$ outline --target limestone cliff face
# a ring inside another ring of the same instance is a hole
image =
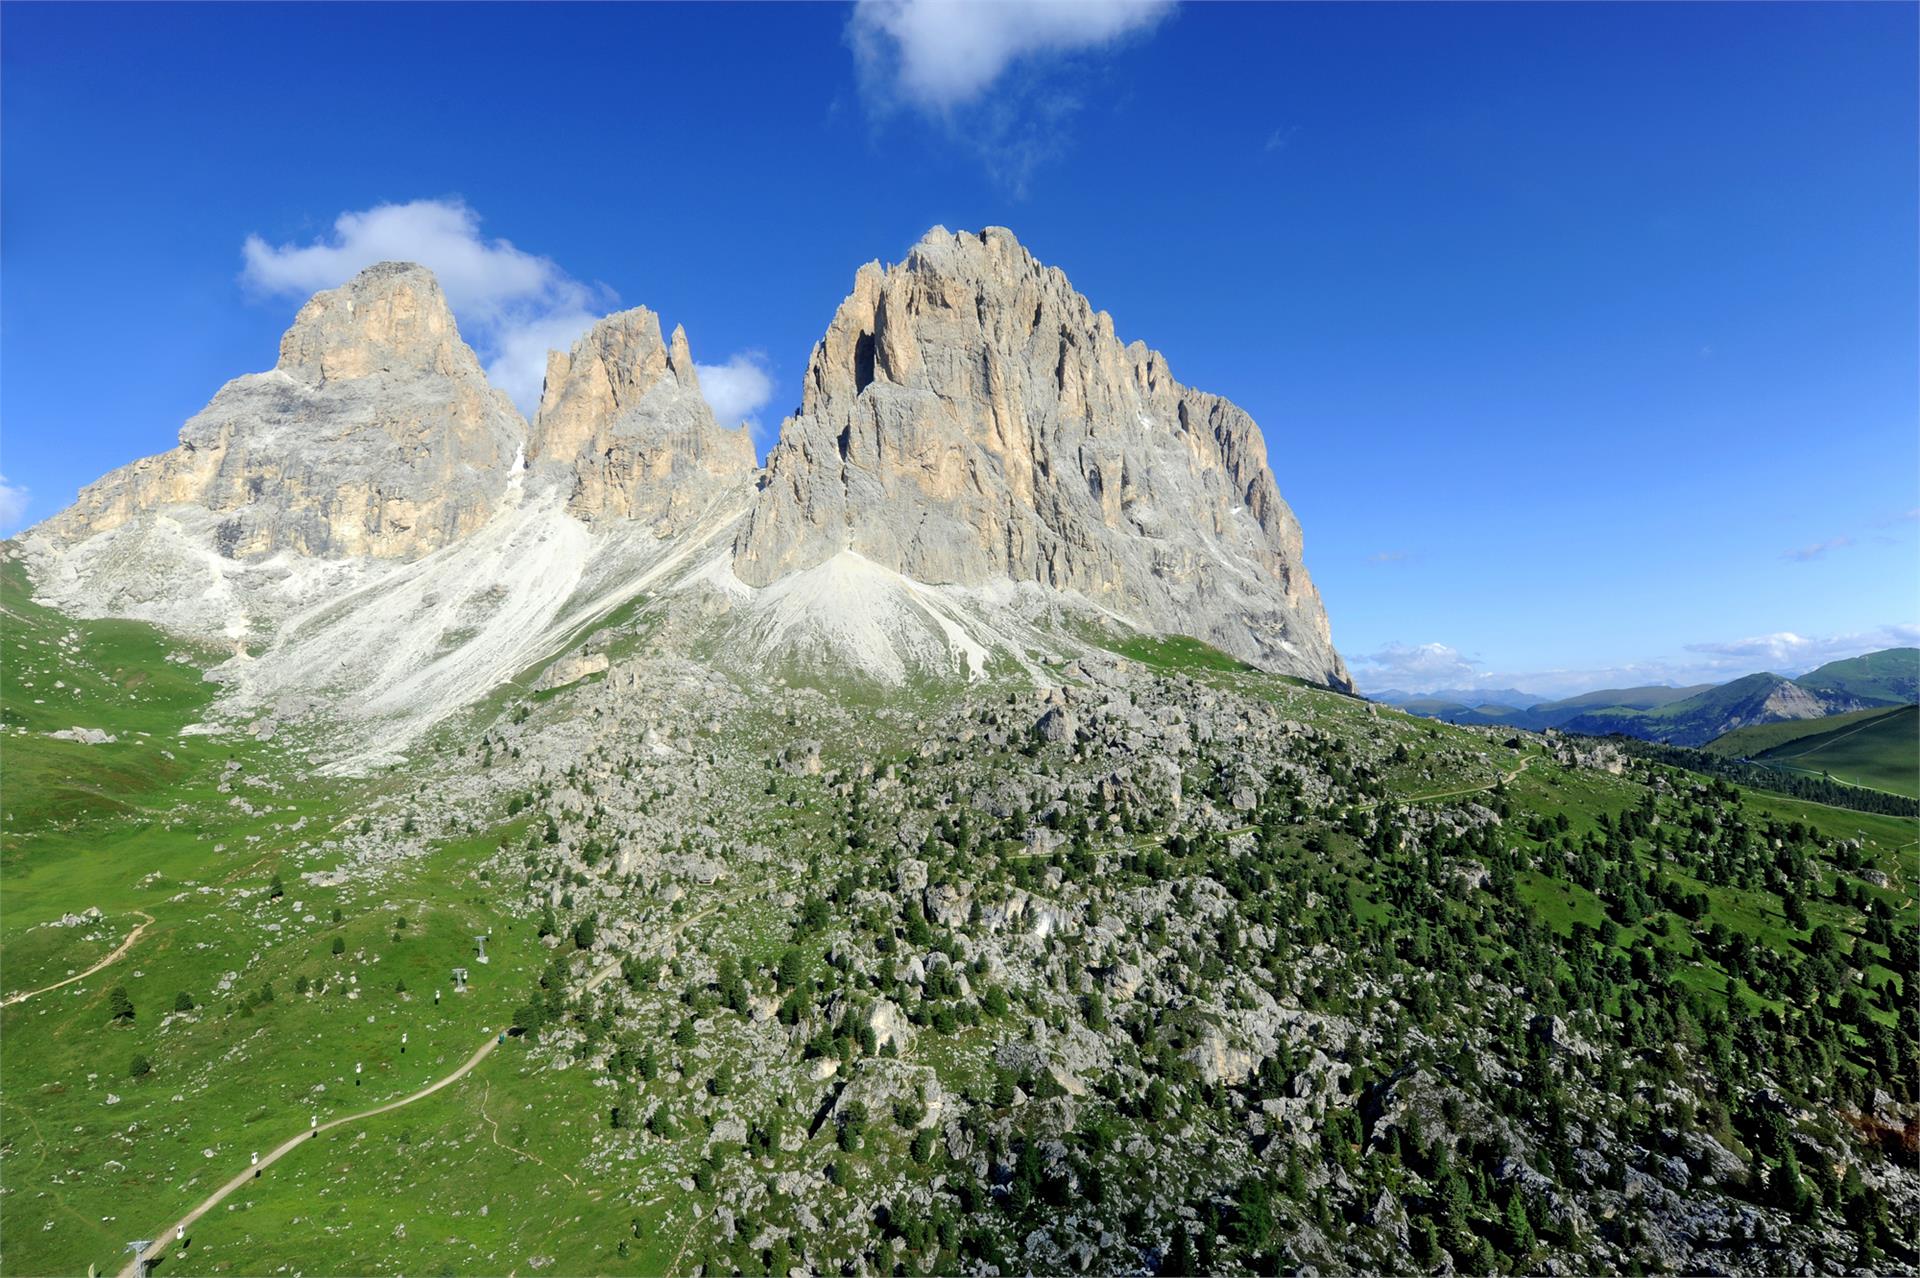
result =
[[[531,436],[529,460],[563,466],[571,471],[570,509],[583,518],[645,520],[664,532],[683,526],[728,488],[744,488],[757,466],[747,430],[720,428],[703,396],[684,331],[676,327],[669,342],[663,342],[658,317],[642,307],[603,318],[566,353],[550,353],[542,402]]]
[[[256,558],[284,550],[308,556],[412,559],[459,539],[485,522],[494,511],[526,436],[526,425],[507,397],[490,386],[475,354],[461,339],[438,283],[424,267],[385,262],[308,301],[283,339],[275,370],[236,378],[180,430],[178,448],[113,471],[82,491],[75,505],[40,527],[50,537],[71,543],[118,527],[144,513],[172,506],[196,507],[220,517],[213,536],[220,553],[232,558]]]
[[[1331,641],[1323,606],[1303,564],[1300,526],[1276,489],[1260,432],[1248,416],[1226,400],[1181,386],[1145,344],[1122,345],[1107,314],[1095,311],[1058,270],[1042,266],[1003,228],[954,235],[936,227],[896,267],[864,266],[811,359],[799,413],[784,424],[759,500],[735,542],[734,571],[748,584],[763,585],[849,550],[924,583],[978,586],[1009,578],[1074,591],[1150,630],[1193,634],[1265,667],[1341,686],[1351,681]]]

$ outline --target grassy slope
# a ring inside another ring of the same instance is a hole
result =
[[[1835,725],[1827,732],[1806,736],[1773,748],[1758,757],[1763,762],[1780,767],[1825,774],[1846,783],[1920,798],[1920,707],[1906,706],[1846,726]]]
[[[1699,748],[1706,752],[1730,758],[1754,758],[1797,741],[1860,725],[1876,718],[1899,712],[1900,707],[1878,707],[1850,713],[1808,720],[1794,720],[1755,725],[1730,731]]]
[[[0,868],[0,986],[20,990],[85,966],[115,945],[138,907],[160,920],[126,962],[66,989],[5,1010],[0,1078],[9,1184],[4,1268],[29,1273],[116,1269],[120,1246],[176,1217],[261,1150],[300,1130],[307,1116],[356,1112],[447,1072],[523,998],[547,955],[527,923],[501,914],[471,866],[525,824],[447,836],[434,853],[402,868],[374,900],[348,886],[316,890],[297,875],[331,863],[320,831],[349,823],[384,797],[377,789],[305,782],[299,761],[258,742],[177,736],[207,705],[197,667],[165,660],[175,646],[143,627],[68,622],[25,604],[11,575],[4,583],[9,660],[8,719],[33,731],[7,734],[9,816]],[[610,1166],[593,1151],[609,1098],[588,1069],[534,1070],[513,1041],[462,1082],[413,1107],[332,1133],[282,1162],[197,1227],[189,1255],[168,1260],[165,1272],[506,1272],[530,1256],[561,1257],[557,1272],[663,1273],[690,1262],[697,1196],[681,1190],[658,1141],[637,1161]],[[1562,771],[1536,752],[1259,674],[1191,639],[1128,641],[1127,656],[1219,684],[1287,700],[1300,716],[1337,735],[1389,736],[1409,748],[1386,782],[1404,802],[1481,790],[1524,813],[1565,814],[1576,837],[1639,802],[1639,786],[1601,773]],[[1913,845],[1913,823],[1750,795],[1749,806],[1862,840],[1871,858],[1905,884],[1900,848]],[[1794,942],[1767,895],[1713,888],[1714,916],[1773,945]],[[1556,928],[1597,919],[1603,904],[1582,888],[1530,875],[1520,889]],[[924,1060],[950,1078],[979,1076],[990,1045],[982,1030],[945,1039],[923,1034]],[[229,757],[283,784],[270,813],[243,814],[218,787]],[[713,903],[714,922],[743,953],[783,945],[784,923]],[[496,939],[472,995],[434,1007],[430,993],[483,929]],[[83,747],[34,735],[73,721],[122,733],[120,747]],[[1367,867],[1345,835],[1334,835],[1329,853],[1365,898]],[[96,903],[109,915],[97,929],[38,929],[33,924]],[[106,995],[115,983],[127,984],[139,1013],[131,1027],[107,1024]],[[241,995],[271,981],[277,998],[243,1012]],[[166,1016],[181,989],[204,1005],[193,1017]],[[126,1076],[134,1052],[151,1057],[156,1072],[137,1083]],[[327,979],[333,992],[296,997],[294,979]],[[276,902],[257,889],[279,868],[289,892]],[[1814,919],[1858,926],[1824,901],[1813,904]],[[79,692],[35,703],[56,677]],[[1709,989],[1725,979],[1703,967],[1694,978]],[[1532,764],[1507,785],[1499,780],[1530,755]],[[34,769],[17,782],[11,767],[24,756]],[[410,920],[396,941],[394,914]]]
[[[149,1235],[243,1166],[247,1152],[276,1145],[307,1122],[369,1108],[449,1071],[523,1000],[546,954],[529,927],[497,912],[464,868],[491,842],[451,842],[384,885],[378,910],[353,887],[315,888],[298,877],[332,862],[321,841],[379,796],[374,788],[311,780],[297,757],[254,739],[179,735],[212,700],[201,669],[215,658],[138,623],[72,621],[30,603],[18,564],[0,567],[0,609],[6,655],[4,840],[0,842],[0,986],[10,993],[39,987],[83,969],[117,946],[142,908],[157,919],[124,960],[87,979],[4,1009],[0,1088],[8,1187],[4,1269],[20,1273],[80,1272],[91,1262],[111,1272],[126,1240]],[[515,1218],[536,1248],[592,1200],[559,1177],[573,1208]],[[566,1129],[542,1124],[529,1138],[536,1156],[567,1158]],[[106,729],[120,740],[93,746],[47,738],[46,731],[77,725]],[[475,972],[474,993],[433,1005],[456,963]],[[442,1107],[472,1106],[487,1084],[468,1079],[429,1102]],[[137,1010],[131,1025],[109,1024],[108,993],[126,987]],[[90,929],[39,926],[92,905],[106,916]],[[488,967],[470,964],[477,932],[496,937]],[[231,762],[269,786],[222,781]],[[300,976],[331,986],[326,994],[295,995]],[[152,1061],[153,1073],[135,1081],[128,1067],[136,1054]],[[200,1005],[192,1015],[172,1014],[181,991]],[[280,872],[287,896],[270,900],[265,883]],[[287,1160],[310,1176],[324,1160]],[[274,1001],[247,1006],[269,982]],[[401,1131],[412,1110],[382,1121]],[[547,1079],[535,1095],[567,1090]]]
[[[1889,704],[1912,703],[1920,696],[1920,648],[1895,648],[1829,663],[1794,680],[1802,686],[1816,691],[1854,697],[1866,702],[1880,701]]]

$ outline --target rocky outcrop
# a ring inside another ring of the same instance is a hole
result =
[[[180,432],[178,448],[116,470],[83,490],[76,504],[37,530],[66,544],[119,528],[146,512],[182,507],[213,515],[213,546],[225,558],[253,559],[284,550],[305,556],[413,559],[467,535],[492,515],[526,435],[526,425],[505,395],[490,386],[474,352],[462,341],[441,290],[429,270],[410,264],[382,263],[307,302],[282,341],[275,369],[231,380]]]
[[[921,583],[978,587],[1011,580],[1073,592],[1149,631],[1193,634],[1267,668],[1345,687],[1350,683],[1302,560],[1300,527],[1277,491],[1260,433],[1248,416],[1226,400],[1181,386],[1144,343],[1121,344],[1109,316],[1092,308],[1060,271],[1042,266],[1003,228],[954,235],[936,227],[899,266],[864,266],[810,361],[799,414],[785,422],[759,500],[736,540],[733,571],[746,583],[760,587],[848,552]]]
[[[573,487],[568,507],[583,518],[642,520],[669,532],[707,508],[718,494],[747,485],[757,465],[748,431],[719,427],[703,395],[684,331],[676,327],[669,342],[663,342],[658,316],[642,307],[603,318],[566,353],[550,353],[541,407],[532,431],[529,460],[564,468]]]

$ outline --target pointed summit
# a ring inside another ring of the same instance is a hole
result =
[[[683,326],[676,325],[671,336],[667,361],[680,387],[700,395],[701,389],[696,368],[685,331]]]
[[[759,587],[849,552],[922,583],[973,587],[1027,581],[1074,594],[1151,632],[1191,634],[1270,669],[1344,687],[1350,679],[1332,644],[1323,607],[1303,564],[1300,527],[1277,490],[1259,428],[1232,403],[1176,383],[1158,353],[1117,340],[1112,319],[1073,289],[1063,272],[1040,264],[1005,228],[954,234],[935,227],[898,266],[864,265],[810,361],[799,415],[784,423],[759,502],[735,543],[735,573]]]
[[[666,529],[705,509],[730,487],[744,491],[755,469],[754,450],[746,431],[720,428],[702,394],[686,335],[680,327],[663,343],[658,315],[643,307],[604,317],[565,354],[550,354],[541,407],[530,438],[529,461],[571,468],[573,488],[569,506],[578,516],[654,520]]]
[[[429,372],[456,377],[480,370],[478,360],[459,335],[457,325],[436,278],[427,268],[413,263],[384,262],[366,268],[342,287],[316,294],[302,308],[281,342],[278,370],[312,384],[357,378],[380,372]]]
[[[425,267],[384,262],[307,301],[282,339],[275,370],[235,378],[181,428],[178,448],[114,471],[83,490],[75,504],[38,529],[63,543],[119,531],[121,542],[202,537],[212,551],[228,559],[257,559],[282,551],[313,557],[416,558],[465,535],[483,523],[500,502],[513,460],[525,442],[526,424],[505,395],[489,385],[475,353],[462,341],[438,283]],[[156,564],[186,555],[181,546],[154,543],[141,552]],[[144,517],[162,512],[170,521],[156,528]]]

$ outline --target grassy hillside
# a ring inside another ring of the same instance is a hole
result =
[[[1840,717],[1859,721],[1800,738],[1775,747],[1755,757],[1773,766],[1829,775],[1843,782],[1920,798],[1920,707],[1904,706],[1882,713]]]
[[[295,742],[184,732],[210,711],[202,653],[142,626],[70,621],[32,605],[11,569],[1,580],[8,777],[0,868],[2,1014],[6,1273],[118,1272],[128,1239],[151,1238],[266,1149],[444,1077],[509,1022],[527,1029],[432,1097],[319,1134],[206,1216],[159,1273],[817,1273],[1414,1271],[1456,1256],[1458,1272],[1613,1271],[1662,1263],[1647,1238],[1677,1236],[1667,1201],[1634,1186],[1679,1131],[1696,1144],[1684,1209],[1756,1217],[1755,1238],[1845,1237],[1845,1254],[1914,1261],[1877,1192],[1834,1182],[1810,1203],[1788,1192],[1867,1149],[1846,1109],[1879,1088],[1911,1101],[1912,821],[1790,802],[1618,757],[1591,762],[1540,739],[1436,724],[1255,671],[1191,639],[1129,642],[1138,671],[1037,690],[1011,680],[903,711],[645,665],[629,687],[603,680],[501,701],[498,717],[381,776],[323,780]],[[1798,1268],[1786,1250],[1711,1251],[1696,1267],[1753,1273]],[[1058,741],[1035,732],[1045,696],[1070,707],[1075,727]],[[1412,1226],[1416,1255],[1367,1215],[1383,1201]],[[49,991],[112,954],[144,916],[153,920],[122,960]],[[48,735],[78,724],[118,738],[95,746]],[[1791,1130],[1772,1123],[1774,1094],[1794,1100]]]
[[[1912,704],[1920,700],[1920,648],[1895,648],[1829,663],[1794,680],[1801,686],[1824,696],[1850,699],[1865,705]]]
[[[1900,712],[1901,707],[1877,707],[1845,714],[1805,720],[1795,720],[1753,725],[1726,733],[1700,747],[1705,752],[1730,758],[1755,758],[1796,741],[1860,725],[1871,720]]]

